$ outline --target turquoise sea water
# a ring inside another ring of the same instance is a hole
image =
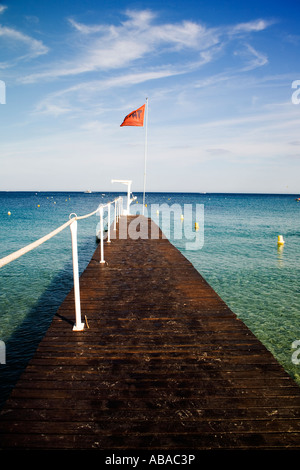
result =
[[[170,207],[180,207],[185,221],[192,212],[196,218],[201,214],[200,232],[205,237],[202,249],[187,249],[187,240],[175,230],[170,230],[170,240],[193,264],[229,306],[267,347],[296,381],[300,385],[300,365],[292,362],[293,342],[300,339],[299,323],[300,311],[300,204],[295,201],[296,195],[205,194],[174,193],[151,193],[146,196],[148,214],[164,228],[164,220],[170,215],[158,215],[149,208],[166,204]],[[0,407],[4,402],[10,391],[50,324],[54,314],[73,284],[71,237],[69,228],[34,250],[0,269],[0,339],[6,343],[6,364],[0,364]],[[70,213],[75,212],[78,216],[94,211],[100,203],[114,199],[119,193],[98,193],[86,194],[78,192],[55,193],[45,192],[0,192],[0,258],[32,242],[53,230],[67,221]],[[86,267],[96,247],[96,229],[99,219],[96,215],[78,222],[78,245],[80,272]],[[277,235],[283,235],[286,243],[282,249],[277,246]],[[171,220],[178,229],[178,211]],[[204,212],[198,214],[196,207],[202,207]],[[140,206],[132,204],[132,213]],[[143,196],[135,193],[141,202]]]

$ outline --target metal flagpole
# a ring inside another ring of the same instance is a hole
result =
[[[144,179],[143,198],[143,214],[144,216],[145,204],[145,196],[146,178],[146,167],[147,149],[147,135],[148,117],[148,98],[146,98],[146,116],[145,135],[145,146],[144,165]]]

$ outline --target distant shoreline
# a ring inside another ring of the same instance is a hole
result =
[[[205,196],[206,195],[216,195],[249,196],[293,196],[300,197],[300,191],[297,193],[280,193],[242,192],[207,192],[185,191],[147,191],[146,194],[189,194]],[[98,194],[102,195],[105,194],[127,194],[127,191],[95,190],[88,193],[84,190],[1,190],[0,194],[15,193],[26,193],[30,194],[39,193],[39,194],[44,193],[48,194],[57,193],[65,194],[67,193],[84,194],[89,195]],[[134,194],[143,194],[142,190],[137,191],[133,191]]]

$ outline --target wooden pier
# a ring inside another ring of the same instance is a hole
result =
[[[145,237],[154,222],[144,218],[140,239],[115,239],[105,245],[105,264],[99,264],[99,245],[80,279],[82,317],[87,322],[82,332],[73,331],[74,315],[74,294],[70,292],[56,314],[50,327],[2,410],[0,420],[0,449],[37,449],[160,450],[173,451],[179,449],[199,450],[218,449],[300,449],[300,388],[281,367],[272,355],[227,306],[181,253],[160,233],[159,240]],[[132,222],[133,217],[127,217],[127,223]]]

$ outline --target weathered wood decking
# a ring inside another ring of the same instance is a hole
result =
[[[265,348],[225,304],[186,259],[166,239],[152,240],[134,240],[127,238],[105,245],[105,265],[99,265],[99,246],[80,280],[82,312],[87,318],[88,326],[81,332],[73,332],[74,312],[73,291],[66,297],[45,336],[2,411],[0,422],[0,449],[146,449],[150,450],[203,449],[300,449],[300,389]]]

